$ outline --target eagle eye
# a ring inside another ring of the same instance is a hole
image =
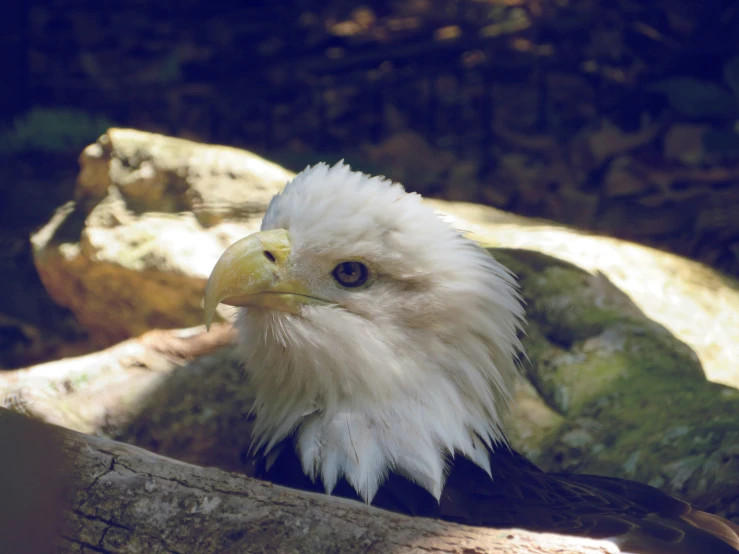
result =
[[[339,263],[334,269],[332,273],[334,278],[341,286],[349,288],[354,288],[362,286],[368,281],[369,273],[367,266],[359,262],[353,261]]]

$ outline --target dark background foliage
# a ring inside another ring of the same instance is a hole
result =
[[[310,161],[346,159],[363,170],[384,173],[427,195],[487,204],[651,245],[694,258],[734,275],[739,275],[739,39],[739,4],[731,0],[386,0],[370,2],[297,0],[232,2],[191,0],[7,0],[0,8],[3,77],[0,81],[0,177],[0,246],[3,250],[0,274],[10,289],[1,312],[42,326],[69,316],[45,298],[32,266],[27,236],[72,196],[78,152],[111,125],[132,127],[198,140],[247,148],[298,171]]]

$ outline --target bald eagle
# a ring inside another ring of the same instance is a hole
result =
[[[518,337],[525,318],[514,275],[399,184],[355,172],[341,163],[331,167],[321,163],[300,173],[270,203],[259,232],[237,241],[222,254],[209,279],[204,302],[208,325],[219,302],[241,307],[236,320],[240,349],[256,395],[253,451],[259,477],[284,486],[352,498],[391,511],[486,527],[522,528],[612,540],[624,551],[647,554],[682,553],[736,553],[739,549],[739,526],[646,485],[609,477],[543,472],[507,445],[503,423],[523,348]]]

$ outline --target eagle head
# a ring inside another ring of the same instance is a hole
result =
[[[266,454],[285,437],[292,436],[305,473],[315,480],[320,477],[328,494],[343,476],[368,503],[390,471],[406,476],[439,498],[444,484],[446,463],[450,456],[463,455],[490,472],[487,449],[504,440],[502,422],[521,349],[517,334],[523,321],[523,309],[513,276],[482,249],[400,185],[378,177],[370,177],[340,163],[332,167],[321,163],[298,174],[270,203],[259,232],[237,241],[226,250],[211,273],[205,296],[206,319],[209,323],[219,302],[241,307],[236,320],[245,366],[255,392],[255,446]]]

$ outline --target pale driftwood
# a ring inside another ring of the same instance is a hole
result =
[[[542,554],[549,553],[599,554],[619,552],[613,545],[582,539],[514,530],[499,530],[467,527],[431,520],[401,516],[368,507],[357,502],[282,488],[237,474],[192,465],[166,458],[137,447],[54,427],[52,435],[56,437],[43,457],[57,467],[63,467],[62,477],[67,494],[61,520],[61,532],[56,540],[55,552],[115,553],[120,554],[149,553],[249,553],[272,552],[299,553],[375,553]],[[24,417],[0,409],[0,430],[5,432],[17,425],[27,428],[29,424]],[[33,530],[35,537],[54,520],[48,518],[34,522]],[[61,464],[53,449],[53,442],[61,445]],[[0,498],[0,509],[11,502],[13,498]],[[56,505],[46,499],[44,505]]]
[[[39,420],[86,433],[108,434],[111,427],[125,427],[140,414],[152,392],[167,380],[177,379],[176,370],[187,372],[188,364],[197,364],[198,368],[210,371],[216,380],[223,377],[226,369],[231,369],[230,377],[239,372],[239,368],[227,368],[228,348],[235,335],[229,324],[215,324],[208,334],[203,326],[189,329],[155,330],[125,341],[106,349],[83,356],[59,360],[10,372],[0,372],[0,406],[28,415]],[[162,410],[178,408],[181,402],[160,402]],[[181,378],[192,380],[188,374]]]

